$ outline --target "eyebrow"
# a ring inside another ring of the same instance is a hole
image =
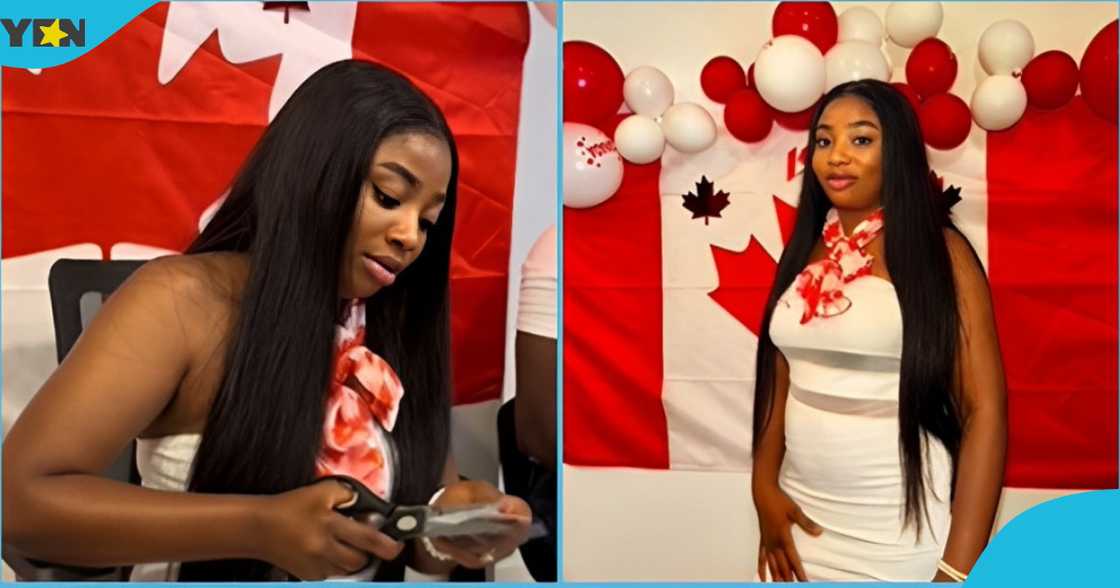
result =
[[[399,163],[393,162],[386,162],[382,163],[379,163],[378,166],[389,170],[400,176],[413,188],[417,187],[420,183],[419,179],[408,169]]]
[[[879,127],[872,122],[867,120],[861,120],[852,123],[848,125],[849,128],[860,127],[870,127],[879,130]],[[825,124],[818,124],[818,129],[832,130],[832,126]]]

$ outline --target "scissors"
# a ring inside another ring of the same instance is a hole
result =
[[[495,504],[479,505],[469,505],[464,507],[442,508],[425,505],[408,506],[393,504],[379,497],[358,480],[344,475],[332,475],[320,479],[315,482],[331,479],[336,480],[354,491],[355,495],[351,501],[335,508],[341,514],[359,520],[368,520],[374,514],[383,520],[380,530],[391,538],[399,541],[422,537],[449,537],[471,535],[499,534],[507,530],[514,523],[509,516],[499,512]],[[543,527],[536,529],[530,527],[530,538],[541,533]]]

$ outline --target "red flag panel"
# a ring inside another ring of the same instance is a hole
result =
[[[1009,448],[1006,484],[1010,486],[1058,488],[1115,488],[1117,484],[1117,160],[1116,127],[1092,113],[1078,96],[1068,106],[1053,112],[1030,109],[1010,130],[988,134],[988,213],[989,273],[1009,392]]]

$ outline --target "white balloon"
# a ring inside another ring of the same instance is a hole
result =
[[[666,141],[661,126],[651,118],[637,113],[623,120],[615,130],[614,141],[620,155],[626,160],[636,164],[646,164],[657,160],[662,156]]]
[[[755,61],[754,77],[758,91],[767,104],[783,112],[791,113],[803,111],[813,105],[825,91],[825,74],[824,59],[819,50],[813,43],[802,37],[794,35],[780,35],[763,46]]]
[[[846,41],[833,46],[824,57],[826,76],[826,92],[845,82],[866,79],[873,79],[886,82],[890,80],[890,68],[882,52],[877,45],[861,41]]]
[[[1024,68],[1034,56],[1035,47],[1033,37],[1029,29],[1019,21],[1011,20],[1001,20],[989,26],[982,35],[979,42],[979,60],[984,70],[991,75],[1008,74]]]
[[[624,98],[627,105],[632,112],[654,118],[661,116],[674,102],[674,88],[669,78],[657,68],[649,66],[641,66],[632,71],[625,79],[623,89]]]
[[[564,205],[575,208],[588,208],[599,204],[610,198],[620,187],[623,176],[623,162],[613,142],[601,130],[588,125],[577,123],[564,123],[563,177]]]
[[[1027,96],[1025,88],[1021,81],[1011,75],[994,75],[982,81],[973,93],[970,106],[974,119],[980,127],[990,131],[1004,130],[1015,124],[1025,112],[1027,104]]]
[[[857,6],[844,11],[838,18],[838,42],[853,41],[864,41],[878,46],[883,41],[883,26],[878,16],[871,10],[865,7]]]
[[[662,117],[661,124],[662,130],[668,143],[676,150],[685,153],[695,153],[705,150],[714,143],[716,136],[716,126],[714,120],[708,111],[699,105],[692,103],[678,103],[669,108]]]
[[[924,39],[937,36],[943,21],[943,11],[940,2],[892,2],[888,7],[886,13],[886,30],[890,39],[902,47],[912,48]]]

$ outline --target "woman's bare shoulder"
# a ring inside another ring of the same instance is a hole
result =
[[[178,301],[206,303],[220,302],[224,299],[239,297],[248,274],[248,258],[244,254],[224,252],[184,255],[171,255],[153,259],[140,267],[128,282],[142,288],[163,290]]]
[[[151,319],[162,322],[177,322],[185,331],[195,334],[203,334],[218,326],[215,321],[224,324],[236,309],[248,274],[248,258],[245,254],[220,252],[214,253],[166,256],[149,261],[139,268],[125,283],[116,297],[136,301],[146,301],[153,312]]]

